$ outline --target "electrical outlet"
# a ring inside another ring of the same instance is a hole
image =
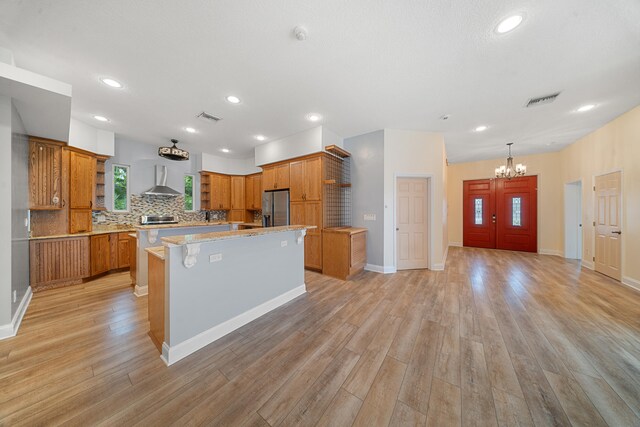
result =
[[[286,247],[288,245],[288,241],[284,240],[286,241],[281,241],[281,247]]]
[[[17,292],[15,289],[13,292],[13,303],[16,303],[17,299]]]
[[[376,215],[374,214],[364,214],[363,216],[363,220],[366,221],[375,221],[376,219]]]
[[[209,256],[210,263],[214,262],[218,262],[222,260],[222,254],[220,253],[216,253],[218,254],[213,254]]]

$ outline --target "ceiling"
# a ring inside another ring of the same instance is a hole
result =
[[[443,132],[450,162],[505,157],[507,141],[514,141],[514,155],[558,150],[640,103],[640,3],[636,0],[489,0],[485,1],[421,0],[389,1],[376,0],[324,1],[280,0],[188,1],[172,2],[113,0],[108,2],[95,0],[17,1],[0,0],[0,45],[13,50],[17,66],[73,84],[72,117],[126,138],[160,145],[175,137],[209,153],[238,158],[251,156],[257,133],[273,140],[316,126],[305,118],[310,111],[323,115],[321,123],[345,138],[386,128]],[[515,13],[525,13],[524,23],[509,34],[498,34],[493,30],[502,19]],[[554,103],[528,109],[523,107],[529,98],[562,91]],[[308,40],[298,42],[291,31],[299,24],[308,28]],[[223,118],[216,125],[194,117],[203,110]],[[108,76],[125,84],[123,89],[111,89],[98,80]],[[591,102],[597,107],[587,113],[576,113],[576,108]],[[234,106],[224,99],[232,93],[243,101]],[[94,115],[104,115],[112,121],[105,124],[93,120]],[[478,125],[490,126],[485,132],[473,132]],[[197,128],[196,135],[184,132],[186,126]],[[217,151],[225,146],[232,151],[226,155]]]

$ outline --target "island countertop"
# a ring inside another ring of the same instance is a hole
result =
[[[140,230],[161,229],[170,228],[193,227],[201,227],[222,225],[239,224],[243,224],[243,221],[218,221],[214,222],[200,221],[192,221],[190,222],[183,222],[171,224],[160,224],[140,225],[136,225],[134,229]]]
[[[287,226],[269,227],[265,228],[249,229],[233,231],[214,232],[188,235],[163,237],[161,239],[164,244],[181,245],[231,239],[256,236],[260,235],[283,232],[313,229],[317,226],[295,225],[289,225]]]

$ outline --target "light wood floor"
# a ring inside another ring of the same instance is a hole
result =
[[[411,271],[390,275],[363,273],[355,281],[343,282],[308,272],[308,294],[257,320],[167,369],[147,334],[146,299],[133,297],[127,273],[112,275],[89,284],[35,294],[17,337],[0,342],[0,423],[6,425],[200,425],[320,425],[324,426],[447,425],[597,425],[640,426],[640,293],[557,257],[498,251],[451,248],[445,272]]]

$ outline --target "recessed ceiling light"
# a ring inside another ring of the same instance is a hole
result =
[[[109,119],[103,116],[97,115],[92,116],[97,120],[103,122],[109,122]]]
[[[266,140],[266,137],[262,135],[257,135],[256,134],[255,139],[259,141],[263,141]]]
[[[509,32],[513,30],[521,24],[523,20],[523,16],[519,14],[508,17],[501,21],[496,28],[496,32],[502,34]]]
[[[482,125],[475,128],[476,133],[477,132],[480,132],[485,131],[488,127],[486,125]]]
[[[186,127],[185,130],[186,132],[191,133],[196,133],[196,129],[195,129],[191,127]]]
[[[123,86],[121,83],[113,79],[109,78],[100,78],[101,82],[113,88],[122,88]]]
[[[238,97],[231,95],[230,95],[226,97],[226,99],[227,101],[233,104],[237,104],[240,103],[240,99]]]
[[[322,117],[319,114],[315,113],[311,113],[307,115],[307,119],[312,122],[316,122],[321,120]]]
[[[582,106],[577,109],[578,112],[585,112],[590,110],[596,107],[595,106],[594,104],[588,104]]]
[[[221,148],[220,151],[224,153],[228,153],[231,151],[227,148]]]

